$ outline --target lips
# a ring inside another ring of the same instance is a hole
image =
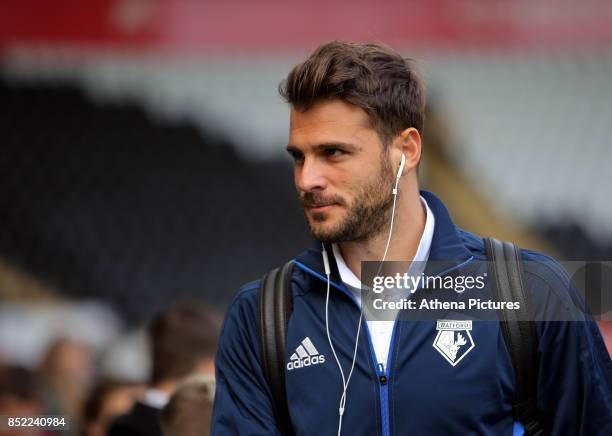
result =
[[[310,208],[319,208],[329,206],[336,204],[337,203],[326,203],[324,204],[313,204],[305,205],[305,207]]]
[[[322,212],[328,210],[332,207],[336,205],[336,203],[331,203],[327,204],[317,205],[306,206],[306,208],[314,212]]]

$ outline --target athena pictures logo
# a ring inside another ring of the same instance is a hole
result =
[[[472,329],[472,320],[466,320],[460,321],[452,320],[438,320],[436,328],[438,332],[432,346],[454,367],[476,346],[470,332]]]
[[[301,344],[297,347],[295,352],[291,355],[290,360],[287,364],[287,368],[289,371],[318,364],[325,363],[325,356],[319,353],[309,337],[307,337],[302,340]]]

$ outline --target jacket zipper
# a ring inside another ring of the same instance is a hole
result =
[[[370,337],[370,348],[371,354],[375,367],[378,380],[380,400],[382,435],[385,436],[390,436],[391,432],[390,430],[389,401],[389,392],[390,370],[392,360],[397,321],[394,321],[390,345],[387,357],[387,362],[386,366],[382,363],[378,362],[372,347]]]
[[[377,373],[379,381],[380,399],[381,408],[382,432],[384,436],[390,435],[389,420],[389,416],[388,409],[389,411],[388,398],[388,376],[382,363],[377,363]]]

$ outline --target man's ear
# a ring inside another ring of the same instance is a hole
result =
[[[403,174],[405,174],[418,166],[421,158],[421,137],[417,129],[410,127],[400,133],[394,142],[394,144],[405,157],[405,161]]]

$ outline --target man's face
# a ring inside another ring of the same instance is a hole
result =
[[[312,233],[321,242],[365,241],[383,231],[389,219],[393,199],[391,193],[394,177],[388,153],[384,148],[376,131],[371,127],[366,113],[361,109],[340,100],[331,100],[318,103],[306,111],[291,110],[290,133],[287,149],[294,159],[294,176],[296,187]]]

